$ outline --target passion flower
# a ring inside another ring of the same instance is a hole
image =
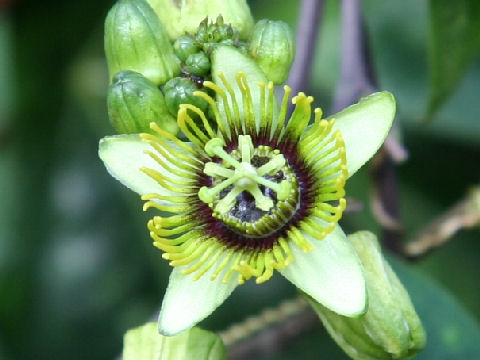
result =
[[[189,142],[182,141],[154,124],[150,125],[156,134],[127,135],[108,137],[101,141],[99,155],[112,175],[141,195],[145,201],[144,210],[155,208],[161,211],[147,223],[155,246],[163,251],[162,257],[174,267],[159,316],[159,329],[162,334],[173,335],[191,327],[207,316],[229,296],[236,286],[253,277],[258,284],[267,281],[277,271],[318,302],[341,315],[356,316],[365,312],[366,304],[365,282],[360,261],[345,235],[337,223],[346,205],[344,186],[346,180],[374,154],[385,138],[393,119],[395,108],[393,97],[388,93],[373,94],[329,119],[322,119],[321,109],[313,109],[314,118],[311,124],[313,98],[300,93],[291,100],[296,106],[291,118],[287,119],[290,88],[285,86],[285,95],[280,107],[276,107],[273,82],[258,81],[264,75],[252,61],[234,49],[229,48],[229,56],[212,56],[215,82],[205,81],[202,85],[216,95],[216,100],[202,90],[193,93],[210,105],[212,118],[192,104],[181,104],[176,121]],[[240,71],[242,67],[248,69],[248,76]]]

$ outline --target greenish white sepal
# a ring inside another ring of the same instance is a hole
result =
[[[296,246],[292,246],[294,262],[279,272],[298,288],[326,307],[339,314],[352,317],[361,315],[366,312],[367,298],[363,270],[357,255],[341,228],[336,224],[333,231],[320,240],[314,239],[308,234],[303,234],[314,248],[306,253]]]
[[[392,94],[388,92],[377,92],[363,98],[357,103],[329,117],[328,119],[335,119],[333,130],[339,129],[345,142],[348,174],[349,178],[374,155],[383,143],[392,125],[394,119],[396,108],[396,103]]]
[[[239,277],[236,272],[225,282],[224,277],[221,273],[212,280],[212,276],[216,270],[213,266],[204,275],[197,280],[193,280],[192,276],[182,272],[190,266],[180,266],[174,268],[171,273],[166,293],[164,297],[159,316],[158,323],[158,327],[161,334],[169,336],[175,335],[195,325],[208,316],[229,297],[232,292],[239,284]]]
[[[261,89],[258,85],[259,82],[267,83],[268,81],[265,75],[256,62],[237,49],[229,46],[218,46],[213,52],[211,57],[212,65],[212,75],[214,83],[228,94],[229,90],[225,85],[224,79],[230,84],[235,84],[232,88],[235,97],[239,102],[243,97],[242,93],[237,84],[237,74],[242,73],[247,74],[246,81],[251,95],[251,99],[253,106],[253,111],[256,121],[262,118],[260,111],[262,98],[261,93]],[[242,101],[237,103],[241,119],[245,118],[245,113]],[[217,104],[220,112],[224,112],[223,99],[217,95]],[[231,97],[227,94],[230,109],[236,108],[232,102]],[[273,105],[275,123],[277,108],[275,98]]]
[[[149,156],[147,152],[152,150],[150,145],[141,139],[139,135],[118,135],[103,138],[100,142],[99,147],[99,157],[104,163],[108,171],[113,177],[132,190],[141,195],[156,193],[163,195],[172,195],[171,191],[166,189],[151,177],[140,169],[145,168],[153,169],[165,174],[167,170],[160,167],[158,163]],[[168,173],[168,177],[178,178],[178,174]]]

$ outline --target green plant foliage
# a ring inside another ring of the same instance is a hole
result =
[[[408,290],[417,311],[425,327],[427,335],[427,346],[415,359],[421,360],[479,359],[480,354],[480,327],[471,316],[446,290],[439,286],[432,280],[407,267],[407,265],[393,258],[388,259],[400,279]]]
[[[448,360],[479,359],[480,349],[480,328],[473,318],[459,303],[455,298],[433,280],[412,269],[406,264],[393,257],[388,256],[388,261],[408,291],[417,312],[425,328],[427,335],[427,344],[424,350],[416,356],[414,360]],[[328,341],[329,336],[324,328],[302,337],[279,354],[272,356],[263,356],[258,359],[265,360],[312,359],[318,358],[319,350],[328,360],[346,360],[351,359],[336,348],[332,340]]]
[[[430,69],[430,94],[428,106],[428,115],[432,116],[453,91],[474,60],[479,55],[480,45],[480,2],[476,0],[460,0],[456,1],[442,0],[430,1]]]
[[[144,325],[128,331],[125,335],[124,339],[123,360],[150,360],[154,359],[171,360],[186,360],[190,359],[213,360],[221,360],[226,359],[226,350],[220,338],[214,333],[198,328],[193,328],[176,336],[170,337],[159,335],[156,322],[151,322]]]

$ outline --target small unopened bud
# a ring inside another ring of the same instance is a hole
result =
[[[289,25],[282,21],[275,21],[263,19],[256,24],[253,30],[249,48],[250,55],[255,59],[266,76],[270,80],[275,84],[280,84],[286,81],[288,77],[289,71],[295,56],[295,50],[293,36]]]
[[[158,15],[165,27],[172,41],[187,33],[195,33],[201,21],[207,17],[211,20],[215,21],[221,14],[223,18],[221,24],[230,24],[239,30],[241,39],[248,39],[254,23],[250,10],[247,4],[246,0],[199,0],[189,1],[167,0],[147,0]],[[219,37],[218,41],[221,41],[222,33],[214,36]],[[202,42],[210,41],[206,38]],[[207,28],[204,35],[208,34]]]
[[[124,70],[132,70],[140,73],[158,85],[164,84],[169,79],[179,74],[180,70],[180,61],[175,55],[167,34],[154,11],[145,0],[119,0],[112,8],[107,16],[105,24],[105,50],[110,76]]]
[[[155,122],[163,129],[175,135],[178,131],[178,127],[175,118],[168,112],[163,94],[156,85],[139,73],[131,71],[124,71],[115,75],[113,79],[113,84],[109,87],[107,99],[108,110],[110,121],[118,133],[125,134],[147,132],[151,132],[150,123]]]
[[[199,48],[196,46],[195,41],[193,37],[188,35],[183,35],[178,38],[173,45],[175,53],[180,60],[184,62],[187,60],[188,56],[189,56],[198,52]]]
[[[327,330],[340,347],[351,357],[356,360],[384,360],[406,358],[410,358],[424,348],[426,341],[426,334],[407,292],[389,265],[383,257],[377,239],[371,232],[361,231],[349,236],[350,242],[354,247],[362,263],[365,273],[368,297],[368,310],[365,315],[357,318],[351,318],[339,315],[324,307],[307,296],[307,299],[319,316]]]
[[[201,76],[205,75],[209,72],[211,65],[208,57],[202,52],[198,52],[200,53],[193,54],[188,57],[185,63],[185,70],[192,74],[202,75]]]
[[[177,77],[172,79],[166,83],[163,89],[165,95],[165,99],[167,107],[170,113],[175,116],[177,115],[180,105],[181,104],[191,104],[197,107],[202,111],[206,111],[208,104],[205,100],[192,94],[196,91],[199,91],[198,87],[188,78]]]

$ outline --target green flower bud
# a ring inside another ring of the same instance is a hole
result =
[[[354,247],[364,267],[366,280],[369,305],[367,313],[359,318],[350,318],[338,315],[307,297],[307,299],[319,316],[327,330],[340,347],[351,357],[356,360],[375,360],[409,358],[424,348],[426,341],[426,335],[424,330],[407,292],[393,271],[380,252],[380,247],[376,238],[371,232],[361,231],[349,236],[349,240]]]
[[[250,54],[257,62],[266,75],[268,79],[274,82],[274,84],[282,84],[288,77],[289,71],[295,55],[295,50],[293,36],[290,27],[284,21],[275,21],[263,19],[256,24],[253,30],[249,50]]]
[[[195,41],[191,36],[187,35],[183,35],[178,38],[175,42],[173,46],[175,53],[180,60],[184,62],[187,60],[188,56],[197,53],[200,49],[196,46]]]
[[[112,8],[108,14],[105,23],[105,50],[110,76],[124,70],[132,70],[140,73],[158,85],[163,84],[169,79],[179,74],[180,70],[180,62],[174,53],[167,34],[154,11],[145,0],[119,0]]]
[[[222,35],[220,31],[220,28],[215,25],[217,24],[210,24],[207,29],[207,32],[208,40],[212,42],[218,42],[222,40]]]
[[[191,104],[198,107],[203,111],[206,111],[208,104],[205,100],[192,94],[200,89],[188,78],[177,77],[168,81],[165,85],[163,90],[165,95],[165,99],[167,107],[170,113],[175,116],[177,115],[180,104]]]
[[[223,25],[223,26],[219,28],[219,31],[221,36],[221,40],[230,39],[234,38],[232,39],[236,42],[239,38],[239,34],[237,30],[232,28],[232,26],[230,25]],[[217,23],[218,25],[218,21],[217,19]]]
[[[253,19],[248,6],[246,0],[232,0],[228,1],[222,0],[188,0],[184,1],[172,0],[147,0],[158,15],[165,27],[172,41],[187,33],[195,33],[201,21],[207,17],[213,20],[222,14],[224,24],[229,24],[238,29],[242,39],[248,39],[254,24]],[[203,42],[208,42],[206,38]]]
[[[108,112],[111,123],[118,133],[125,134],[147,132],[151,132],[150,127],[150,122],[155,122],[163,129],[171,133],[176,134],[178,130],[176,119],[169,114],[163,94],[157,86],[139,73],[131,71],[123,71],[114,75],[113,84],[109,86],[107,98]]]
[[[211,66],[209,59],[203,52],[198,52],[200,53],[193,54],[188,57],[185,63],[185,70],[192,74],[202,75],[206,75],[209,71]]]

